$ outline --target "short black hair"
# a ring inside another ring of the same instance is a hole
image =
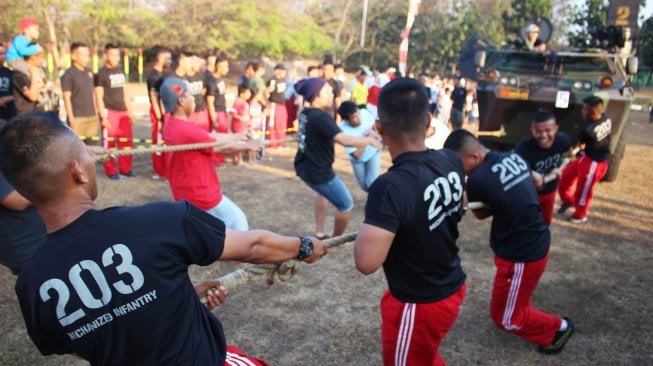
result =
[[[318,68],[318,66],[312,65],[307,68],[307,73],[309,73],[314,70],[317,70]]]
[[[105,52],[112,49],[117,49],[121,48],[116,44],[114,43],[107,43],[104,48],[104,50]]]
[[[247,90],[252,91],[252,89],[245,85],[238,85],[238,94],[239,96],[244,92]]]
[[[219,63],[227,61],[228,63],[228,59],[226,55],[227,54],[221,53],[217,56],[215,63],[215,65],[218,65]]]
[[[385,132],[391,137],[397,137],[405,135],[425,134],[428,121],[429,105],[429,97],[426,89],[419,81],[409,78],[396,78],[384,86],[381,90],[378,102],[378,112],[380,124]]]
[[[531,122],[534,123],[539,123],[547,121],[552,119],[556,122],[555,115],[548,110],[540,109],[533,114],[531,118]]]
[[[57,115],[53,112],[33,111],[19,115],[11,120],[0,132],[0,170],[14,188],[31,201],[57,188],[56,178],[52,169],[58,163],[51,161],[53,157],[48,155],[48,148],[53,144],[61,143],[60,137],[65,136],[76,138],[73,132],[59,120]],[[76,148],[73,144],[67,144],[61,149],[71,149]]]
[[[88,46],[86,43],[80,42],[72,42],[70,49],[72,54],[76,49],[81,48],[88,48]]]
[[[155,59],[159,59],[158,58],[161,54],[168,53],[172,53],[170,49],[164,46],[156,46],[155,49],[154,56],[155,54]]]
[[[470,132],[464,129],[456,129],[450,133],[444,143],[443,147],[447,149],[451,150],[457,153],[461,151],[465,148],[471,145],[481,145],[475,136]]]
[[[343,102],[342,102],[338,109],[338,113],[341,117],[341,118],[345,120],[349,120],[349,118],[358,108],[356,104],[354,102],[350,101],[345,101]]]
[[[604,103],[602,98],[599,97],[595,95],[591,96],[590,96],[583,99],[583,103],[591,107],[603,106]]]

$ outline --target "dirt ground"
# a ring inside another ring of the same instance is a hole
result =
[[[653,256],[651,252],[653,232],[653,124],[649,124],[647,113],[634,111],[631,115],[629,141],[618,181],[598,185],[589,221],[579,226],[557,219],[552,224],[552,242],[549,265],[534,296],[534,303],[543,310],[571,317],[577,325],[577,331],[560,356],[544,356],[537,353],[534,346],[496,329],[489,317],[489,301],[494,271],[493,256],[488,244],[490,221],[479,221],[469,214],[461,221],[459,242],[464,269],[468,276],[468,292],[458,320],[441,347],[442,356],[451,365],[653,365],[653,307],[649,298],[653,291]],[[381,365],[379,299],[386,287],[382,271],[366,277],[355,271],[351,243],[332,250],[321,262],[306,266],[289,282],[269,287],[261,281],[233,290],[226,304],[214,311],[223,323],[228,342],[239,346],[249,353],[268,360],[271,365]],[[269,151],[271,161],[247,168],[225,166],[218,170],[225,193],[245,211],[252,227],[293,235],[314,233],[313,192],[295,176],[292,166],[295,144],[290,144],[286,150]],[[82,365],[86,363],[69,356],[42,357],[28,338],[13,290],[15,279],[5,267],[0,269],[0,365]],[[152,173],[149,155],[134,158],[136,179],[112,181],[99,174],[100,195],[97,201],[100,208],[116,205],[134,205],[172,198],[167,182],[150,180]],[[338,148],[335,168],[351,190],[356,204],[348,229],[355,232],[362,220],[366,194],[357,187],[342,148]],[[218,277],[229,271],[223,264],[204,268],[195,267],[190,270],[193,279]],[[147,122],[138,120],[136,137],[147,137]],[[385,151],[382,170],[389,166],[389,155]]]

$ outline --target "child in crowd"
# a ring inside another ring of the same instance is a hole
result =
[[[232,121],[232,133],[242,133],[248,130],[250,119],[250,106],[248,102],[252,95],[252,93],[248,86],[240,85],[238,87],[238,96],[234,102],[231,113]],[[242,153],[234,153],[233,158],[233,165],[243,166]]]
[[[345,151],[348,153],[357,181],[360,187],[367,192],[374,181],[379,175],[380,169],[380,151],[371,145],[363,147],[345,147]],[[342,119],[339,127],[345,135],[360,137],[370,136],[379,138],[374,129],[374,119],[370,113],[365,109],[358,109],[357,105],[351,101],[345,101],[339,107],[338,112]]]
[[[25,56],[37,54],[39,50],[36,42],[39,37],[39,24],[34,18],[22,18],[19,23],[20,34],[14,37],[7,51],[6,60],[13,69],[21,72],[24,74],[29,75],[29,68],[24,59]]]

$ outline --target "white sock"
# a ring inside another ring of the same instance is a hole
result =
[[[559,330],[560,331],[566,331],[568,327],[568,323],[566,319],[560,319],[562,320],[561,323]]]

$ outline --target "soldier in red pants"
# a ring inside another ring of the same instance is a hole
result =
[[[576,223],[582,223],[587,221],[589,209],[593,196],[594,187],[606,174],[608,167],[609,149],[612,123],[609,117],[603,111],[603,100],[595,95],[583,100],[583,114],[586,124],[579,134],[579,143],[584,144],[581,156],[570,164],[564,169],[559,183],[558,190],[562,203],[557,213],[561,215],[573,206],[575,210],[569,221]]]

